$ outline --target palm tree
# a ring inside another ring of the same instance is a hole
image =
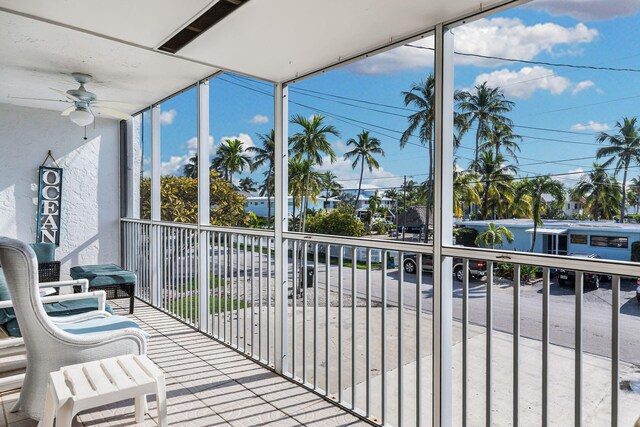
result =
[[[636,118],[630,118],[624,117],[622,123],[617,121],[616,126],[619,130],[618,134],[613,135],[603,132],[599,134],[596,140],[600,143],[607,142],[610,146],[599,148],[596,155],[598,159],[602,157],[611,156],[608,160],[603,163],[603,167],[608,167],[615,162],[614,177],[622,170],[623,176],[621,192],[620,215],[620,221],[624,222],[625,215],[626,193],[626,187],[628,168],[632,162],[640,163],[640,130],[636,125]]]
[[[252,172],[266,165],[268,170],[264,173],[265,178],[260,188],[260,196],[267,196],[267,211],[268,209],[267,225],[270,226],[271,212],[271,199],[274,187],[274,170],[275,148],[275,132],[273,128],[268,134],[258,134],[258,137],[262,145],[261,147],[250,147],[246,150],[254,154],[251,168]]]
[[[573,200],[577,200],[584,201],[585,206],[596,222],[600,219],[611,219],[616,212],[620,202],[621,194],[619,190],[617,181],[608,175],[604,166],[600,164],[594,163],[593,168],[590,172],[582,176],[572,191],[571,196]]]
[[[425,183],[427,186],[425,193],[426,203],[426,223],[428,228],[430,213],[430,209],[432,194],[433,170],[433,141],[434,137],[435,101],[435,78],[431,73],[424,81],[420,81],[412,84],[408,92],[403,92],[405,106],[414,106],[418,110],[408,117],[409,125],[400,138],[400,147],[404,148],[409,141],[409,139],[418,129],[418,136],[420,141],[423,145],[427,144],[429,163],[428,177]],[[428,231],[425,235],[425,243],[428,239]]]
[[[516,152],[521,152],[518,142],[522,140],[521,136],[513,133],[513,129],[509,126],[504,124],[499,124],[491,129],[485,141],[479,147],[480,152],[489,149],[493,149],[495,154],[496,155],[501,154],[501,149],[504,148],[507,153],[512,157],[517,164],[518,161]]]
[[[519,188],[519,195],[527,195],[531,197],[532,201],[532,217],[534,225],[533,229],[530,252],[534,252],[537,234],[537,227],[543,224],[541,217],[541,213],[545,208],[542,198],[542,194],[551,194],[557,201],[564,200],[564,186],[559,182],[552,179],[548,176],[539,176],[532,179],[526,179]]]
[[[334,173],[330,171],[325,171],[321,176],[323,190],[325,191],[324,199],[325,199],[324,205],[325,209],[328,205],[328,199],[331,197],[336,197],[340,192],[343,186],[337,181],[337,177]]]
[[[382,200],[380,196],[376,193],[374,193],[369,199],[369,208],[371,215],[371,219],[373,219],[374,215],[378,210],[381,204]]]
[[[198,157],[196,153],[194,156],[188,159],[188,163],[184,165],[183,170],[183,174],[185,177],[192,178],[197,178],[198,174]]]
[[[635,213],[637,214],[640,207],[640,178],[634,178],[630,181],[629,188],[627,192],[627,196],[630,205],[635,207]]]
[[[493,216],[495,216],[495,209],[499,206],[501,202],[512,202],[514,194],[512,180],[517,168],[513,166],[505,163],[504,157],[500,154],[495,157],[492,151],[485,151],[481,155],[477,162],[473,163],[472,168],[478,175],[478,179],[482,186],[481,195],[481,216],[486,220],[488,216],[489,208],[494,212]]]
[[[322,188],[321,174],[314,170],[310,161],[293,157],[289,159],[288,174],[289,191],[293,199],[293,217],[295,222],[295,216],[296,208],[302,208],[307,196],[311,202],[316,203],[317,197],[320,193]],[[302,232],[302,221],[299,228]]]
[[[274,194],[275,186],[275,178],[273,174],[269,174],[268,171],[264,173],[265,178],[259,188],[259,195],[267,198],[268,215],[267,220],[267,227],[270,227],[271,223],[271,195]]]
[[[514,241],[514,236],[510,230],[504,226],[496,226],[494,222],[488,224],[488,229],[478,235],[475,240],[476,245],[488,246],[493,249],[497,246],[502,247],[505,239],[510,243]]]
[[[225,179],[232,183],[234,173],[240,173],[251,167],[251,157],[245,153],[243,144],[240,140],[236,139],[231,140],[227,139],[218,148],[216,157],[212,160],[212,167],[219,171],[221,171]]]
[[[241,191],[248,193],[253,193],[257,190],[255,186],[257,183],[250,177],[245,177],[239,181],[238,189]]]
[[[369,172],[372,172],[374,168],[379,169],[380,165],[374,156],[379,154],[384,157],[385,153],[381,146],[381,142],[378,138],[370,136],[368,131],[363,130],[358,136],[357,140],[350,138],[347,142],[347,146],[353,146],[354,148],[344,154],[344,159],[347,160],[353,158],[352,167],[354,170],[360,162],[361,168],[358,189],[354,206],[354,216],[356,211],[360,195],[364,169],[367,165]]]
[[[304,158],[308,163],[306,179],[306,187],[304,190],[304,199],[302,203],[301,224],[301,231],[304,231],[306,214],[308,206],[312,165],[323,165],[323,155],[328,155],[332,164],[336,159],[335,153],[327,139],[330,134],[337,137],[341,134],[334,126],[324,124],[325,117],[320,115],[315,115],[308,119],[300,115],[296,115],[291,118],[291,123],[299,125],[303,130],[295,134],[291,137],[292,149],[295,157],[300,158]]]
[[[474,171],[466,170],[460,170],[454,167],[453,180],[454,215],[461,218],[464,214],[464,209],[466,205],[480,203],[480,193],[481,187],[478,181],[478,178]]]
[[[491,129],[501,126],[512,126],[512,121],[505,116],[506,113],[510,112],[515,104],[505,98],[504,94],[500,88],[491,88],[487,86],[487,82],[475,86],[475,93],[465,93],[461,94],[462,101],[458,104],[468,129],[475,122],[477,126],[475,140],[475,162],[479,160],[480,141],[489,137]]]

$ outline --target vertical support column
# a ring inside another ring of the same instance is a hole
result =
[[[209,145],[209,81],[198,82],[198,109],[197,114],[198,132],[197,136],[198,180],[198,256],[199,300],[199,327],[202,332],[211,333],[209,321],[210,317],[209,298],[211,286],[209,282],[209,255],[210,251],[208,235],[208,231],[201,230],[200,226],[210,224],[210,200]]]
[[[151,221],[161,221],[160,195],[160,107],[157,105],[152,107],[151,112]],[[161,279],[159,271],[160,242],[157,226],[152,224],[150,228],[150,275],[151,279],[150,294],[150,300],[152,305],[160,308],[161,294]]]
[[[283,236],[283,232],[288,231],[288,89],[286,85],[278,83],[275,88],[274,122],[275,126],[275,157],[274,161],[275,185],[275,292],[275,367],[276,373],[283,374],[287,369],[288,333],[287,316],[288,304],[288,242]]]
[[[141,129],[142,123],[142,113],[127,121],[127,158],[126,162],[127,168],[127,217],[140,219],[140,186],[142,151]]]
[[[452,245],[453,223],[453,199],[451,195],[453,186],[453,107],[454,89],[453,34],[442,25],[438,23],[435,34],[435,118],[434,195],[434,261],[433,278],[434,282],[433,319],[434,335],[433,347],[433,426],[452,426],[452,258],[441,255],[443,246]]]

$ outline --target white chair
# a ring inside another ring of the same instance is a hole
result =
[[[128,354],[141,355],[146,353],[147,334],[142,331],[136,323],[122,316],[112,316],[108,313],[100,310],[63,318],[52,319],[45,312],[38,282],[38,269],[36,257],[32,249],[26,244],[10,238],[0,237],[0,262],[11,294],[12,302],[24,341],[27,357],[27,369],[19,400],[13,410],[23,411],[31,418],[40,420],[43,414],[47,384],[49,373],[66,366]],[[104,298],[100,307],[104,308]],[[100,296],[99,290],[95,295]]]

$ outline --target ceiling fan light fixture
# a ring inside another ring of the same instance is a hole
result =
[[[85,109],[77,108],[69,114],[71,121],[79,126],[84,127],[94,122],[94,116],[88,111]]]

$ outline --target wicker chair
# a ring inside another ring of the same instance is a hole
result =
[[[49,373],[64,366],[128,354],[146,354],[146,341],[148,337],[133,321],[121,316],[112,316],[104,311],[94,311],[53,321],[44,310],[39,290],[37,261],[33,250],[27,245],[17,240],[0,237],[0,264],[3,268],[15,311],[23,337],[27,355],[27,369],[19,400],[13,410],[21,410],[34,419],[40,419],[43,414],[43,405]],[[94,294],[104,300],[105,294],[98,290]]]

